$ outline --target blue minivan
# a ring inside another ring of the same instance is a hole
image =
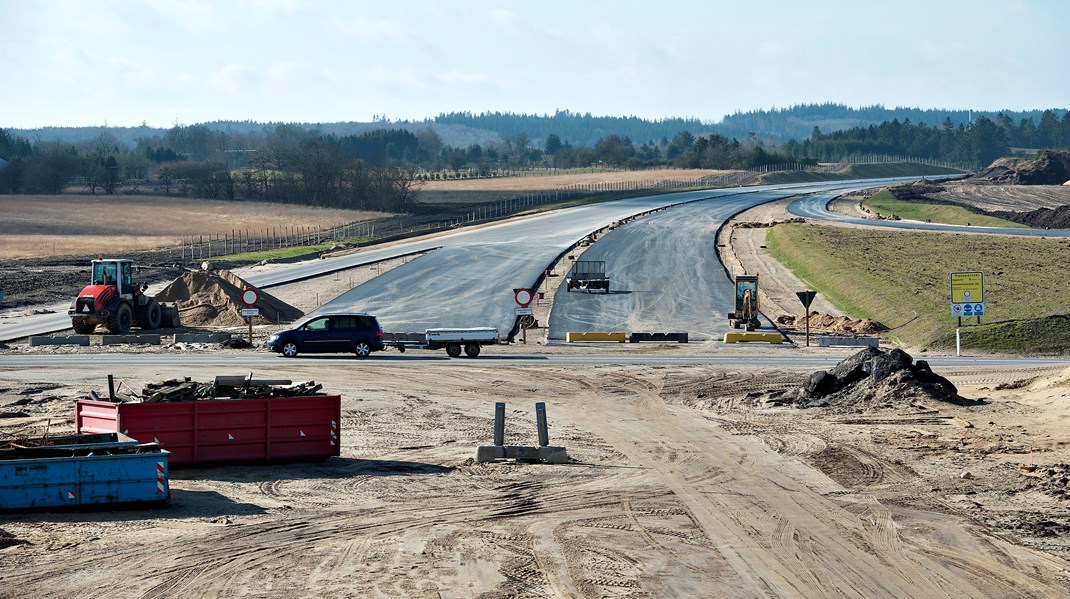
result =
[[[339,313],[316,315],[289,329],[274,333],[266,340],[266,348],[270,351],[281,353],[284,357],[294,357],[301,353],[353,353],[359,357],[365,357],[376,351],[382,351],[385,347],[382,337],[382,330],[375,316],[364,313]]]

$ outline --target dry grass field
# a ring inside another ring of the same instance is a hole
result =
[[[330,209],[262,202],[232,202],[149,196],[18,195],[0,196],[0,260],[100,253],[119,256],[125,252],[180,245],[180,238],[196,235],[231,235],[236,229],[256,235],[271,228],[310,227],[328,228],[348,222],[371,220],[387,215],[383,213]]]
[[[497,201],[528,193],[561,189],[577,185],[586,185],[645,182],[653,187],[653,182],[696,179],[704,177],[724,175],[733,171],[701,169],[659,169],[635,171],[608,171],[551,175],[539,175],[477,179],[466,179],[423,182],[418,188],[417,201],[424,203],[448,203]]]
[[[328,209],[274,203],[195,200],[154,196],[91,196],[70,194],[51,196],[22,195],[0,196],[0,260],[104,253],[111,255],[163,247],[177,247],[184,236],[230,234],[238,230],[256,235],[271,228],[310,227],[328,228],[345,223],[373,220],[390,216],[383,213]],[[569,186],[643,182],[650,184],[670,180],[690,180],[724,174],[728,171],[667,169],[636,171],[615,171],[426,182],[418,186],[416,200],[423,203],[472,203],[497,201],[532,192],[562,189]]]

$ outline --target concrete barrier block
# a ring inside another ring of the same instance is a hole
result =
[[[137,344],[159,345],[161,342],[161,335],[157,334],[129,334],[127,335],[102,335],[101,340],[101,345]]]
[[[478,446],[475,459],[477,463],[483,463],[505,458],[505,450],[504,446]]]
[[[627,334],[623,332],[566,332],[566,342],[580,342],[585,341],[608,342],[614,342],[623,343],[627,341]]]
[[[630,333],[629,340],[630,343],[648,342],[667,342],[688,343],[688,333],[685,332],[681,333]]]
[[[569,463],[566,448],[559,446],[514,446],[510,445],[502,446],[491,445],[489,446],[478,446],[476,454],[476,462],[481,463],[489,462],[500,459],[511,459],[519,461],[539,462],[555,464]]]
[[[779,333],[743,332],[726,332],[723,341],[725,343],[750,342],[765,342],[773,344],[781,344],[783,341],[783,335]]]
[[[174,343],[221,343],[232,338],[232,334],[227,332],[188,332],[184,333],[175,333],[174,338]]]
[[[545,463],[557,464],[568,463],[568,458],[566,450],[564,447],[556,446],[543,446],[538,448],[538,460]]]
[[[848,346],[879,347],[879,337],[830,336],[823,336],[819,338],[819,347]]]
[[[74,335],[70,336],[32,336],[28,339],[30,347],[52,345],[70,345],[89,346],[90,340],[89,335]]]

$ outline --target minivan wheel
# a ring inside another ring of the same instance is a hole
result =
[[[291,341],[287,341],[282,347],[281,352],[283,356],[288,357],[294,357],[298,355],[299,351],[298,347],[296,343]]]
[[[370,355],[372,351],[371,347],[369,343],[364,341],[361,341],[356,343],[354,351],[357,357],[366,357]]]

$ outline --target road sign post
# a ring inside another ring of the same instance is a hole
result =
[[[980,317],[985,314],[983,272],[977,271],[970,272],[950,272],[950,287],[951,311],[953,316],[957,317],[956,340],[956,356],[961,356],[961,344],[960,331],[963,316],[975,316],[977,324],[980,324]]]
[[[515,302],[519,307],[514,309],[515,315],[519,318],[525,318],[532,315],[532,311],[530,305],[534,298],[533,291],[529,288],[513,288]],[[525,345],[527,341],[526,336],[527,326],[521,326],[522,334],[522,340]]]
[[[810,319],[810,306],[817,292],[815,291],[806,290],[802,292],[796,292],[796,294],[804,306],[806,313],[805,338],[806,347],[809,347],[810,325],[809,321]]]
[[[248,339],[251,346],[253,342],[252,322],[254,317],[259,315],[259,310],[256,306],[259,300],[259,293],[254,287],[248,287],[243,292],[241,296],[241,301],[248,307],[241,310],[241,314],[245,317],[248,327]]]

